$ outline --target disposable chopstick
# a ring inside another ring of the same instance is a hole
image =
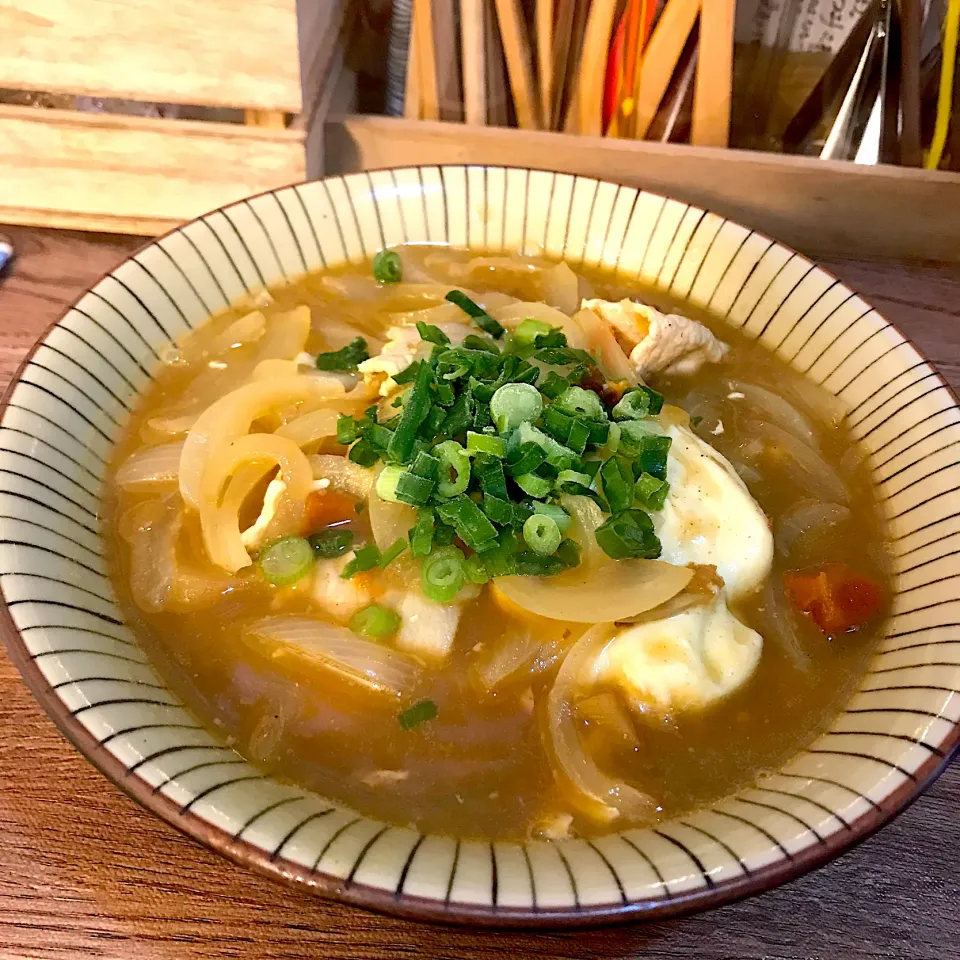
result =
[[[589,70],[581,70],[578,89],[579,133],[585,135],[600,135],[602,131],[602,102],[605,71],[617,0],[592,0],[584,41],[581,62],[589,66]]]
[[[568,63],[577,5],[576,0],[557,0],[556,5],[555,27],[553,33],[553,62],[552,73],[553,81],[552,98],[550,112],[544,116],[544,127],[552,130],[559,125],[565,84],[568,73]]]
[[[458,122],[463,119],[463,98],[461,89],[460,70],[457,47],[456,21],[457,13],[454,0],[432,0],[432,10],[434,49],[434,64],[437,80],[438,109],[441,120]]]
[[[486,43],[483,0],[461,0],[461,46],[463,73],[464,107],[466,123],[474,125],[485,125],[487,120]]]
[[[901,102],[900,163],[906,166],[918,167],[922,165],[922,151],[920,129],[920,48],[921,42],[922,0],[901,0],[900,6],[901,20],[901,59],[900,98]]]
[[[417,33],[417,19],[416,8],[413,9],[408,48],[403,114],[406,119],[412,119],[416,120],[421,118],[421,93],[418,38]]]
[[[552,113],[553,95],[553,59],[554,5],[553,0],[535,0],[536,49],[539,79],[540,111],[544,126],[549,126],[549,119]]]
[[[562,130],[569,133],[578,133],[580,116],[579,111],[579,94],[582,71],[581,67],[586,27],[590,6],[590,0],[578,0],[574,9],[575,14],[572,28],[567,61],[564,68],[565,84],[565,96],[561,106],[561,113],[566,112]],[[558,129],[560,124],[558,117]]]
[[[507,73],[513,98],[519,128],[537,130],[540,126],[538,118],[539,109],[536,97],[531,62],[531,53],[519,0],[496,0],[496,8],[507,68]]]
[[[414,0],[414,32],[418,67],[422,118],[426,120],[440,120],[440,115],[437,78],[432,6],[431,0]]]
[[[669,83],[674,70],[699,13],[700,0],[667,0],[666,4],[645,51],[640,69],[638,91],[635,106],[635,138],[640,139],[645,137]]]
[[[691,134],[691,143],[700,146],[728,146],[729,142],[733,72],[734,0],[702,0],[698,54]]]
[[[886,164],[899,164],[901,157],[900,141],[901,85],[900,71],[902,43],[900,17],[894,0],[882,0],[882,20],[884,31],[880,83],[880,126],[878,152],[878,162]]]
[[[486,70],[487,122],[495,126],[507,126],[509,122],[509,107],[504,56],[493,0],[482,0],[484,7],[484,29]]]

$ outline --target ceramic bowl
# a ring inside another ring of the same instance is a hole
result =
[[[748,228],[672,199],[597,180],[523,169],[452,166],[396,169],[321,180],[271,192],[216,211],[144,247],[80,298],[31,352],[6,396],[0,424],[0,578],[3,630],[13,659],[37,697],[66,736],[105,774],[148,809],[234,860],[327,896],[407,916],[488,924],[563,925],[667,915],[718,904],[772,887],[831,858],[887,821],[936,778],[960,740],[960,598],[960,512],[960,409],[943,379],[913,346],[866,302],[812,262]],[[125,623],[104,570],[97,500],[111,446],[171,341],[246,293],[410,241],[562,257],[573,265],[599,266],[708,310],[760,342],[846,403],[851,431],[867,446],[883,506],[895,572],[893,614],[867,673],[832,728],[765,780],[685,817],[588,841],[493,843],[427,835],[382,823],[262,773],[203,728],[156,673]]]

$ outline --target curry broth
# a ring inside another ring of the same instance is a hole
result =
[[[319,667],[294,669],[270,660],[242,641],[243,624],[270,613],[274,589],[252,578],[208,608],[187,613],[143,613],[131,599],[129,555],[116,532],[118,516],[137,499],[111,482],[102,505],[113,579],[125,615],[163,676],[200,718],[245,756],[279,776],[387,821],[468,837],[513,838],[527,837],[546,816],[575,812],[556,787],[541,744],[537,706],[553,675],[549,670],[495,694],[482,693],[472,680],[471,665],[478,652],[510,631],[511,619],[484,590],[465,606],[452,655],[439,671],[426,671],[416,694],[438,704],[437,718],[410,731],[397,723],[398,702],[346,683]],[[761,660],[751,679],[734,693],[700,712],[636,718],[636,740],[624,743],[582,723],[583,741],[605,766],[656,798],[660,817],[669,818],[718,799],[786,761],[825,728],[851,694],[873,648],[876,628],[828,641],[806,618],[793,617],[789,643],[771,634],[771,616],[787,617],[787,610],[771,611],[769,596],[759,594],[733,611],[765,637]],[[764,349],[736,332],[696,315],[732,347],[726,360],[693,376],[656,383],[671,403],[703,410],[696,431],[737,465],[749,440],[734,395],[740,382],[782,388],[800,377]],[[823,456],[838,470],[850,492],[850,520],[799,547],[804,563],[843,561],[882,583],[887,583],[880,516],[869,475],[844,430],[812,419]],[[319,277],[310,277],[275,292],[267,313],[305,303],[311,307],[314,327],[307,349],[329,349],[322,335],[325,318],[345,320],[368,336],[383,338],[382,314],[427,306],[418,296],[393,296],[388,289],[372,300],[346,299]],[[199,368],[172,366],[161,373],[135,413],[114,455],[114,468],[141,445],[147,419],[176,400]],[[804,480],[774,465],[763,473],[746,463],[746,484],[774,525],[808,490]],[[588,279],[597,296],[611,299],[632,295],[664,307],[663,299],[596,274]],[[537,291],[513,289],[492,271],[488,287],[533,299]],[[336,278],[369,277],[368,264],[327,274]],[[573,825],[582,836],[608,829],[577,816]],[[210,337],[243,312],[238,311],[210,322]],[[348,524],[362,537],[370,532],[362,512]],[[777,579],[788,566],[777,552],[772,577]],[[235,385],[230,362],[222,377],[224,391]],[[284,611],[298,608],[297,588],[286,588],[294,598]],[[554,622],[544,621],[544,627],[564,635]]]

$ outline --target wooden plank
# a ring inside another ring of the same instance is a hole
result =
[[[301,102],[295,0],[178,0],[122,0],[4,0],[0,28],[0,87],[159,102],[270,109],[299,113]]]
[[[281,111],[256,110],[244,110],[244,122],[249,126],[271,129],[286,129],[286,115]]]
[[[467,163],[525,166],[597,177],[662,193],[711,210],[773,236],[803,252],[814,255],[856,255],[860,257],[960,263],[960,217],[943,215],[946,210],[960,210],[960,174],[883,166],[872,167],[764,153],[595,137],[570,137],[554,133],[472,128],[441,124],[417,124],[381,117],[340,117],[328,125],[328,169],[333,172],[406,164]]]
[[[729,143],[733,73],[734,21],[735,0],[702,0],[696,80],[691,136],[691,141],[694,145],[727,147]]]
[[[639,140],[645,136],[662,100],[674,70],[699,13],[700,0],[667,0],[666,5],[654,30],[645,53],[640,72],[639,88],[635,108],[635,135]]]
[[[154,234],[226,203],[305,177],[303,132],[294,130],[278,130],[233,124],[161,120],[0,106],[0,222]]]

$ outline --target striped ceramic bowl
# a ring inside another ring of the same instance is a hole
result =
[[[310,182],[219,209],[145,247],[82,296],[32,351],[5,399],[0,430],[0,577],[3,629],[13,660],[58,726],[93,763],[143,805],[213,848],[265,872],[353,903],[420,917],[497,924],[570,924],[665,915],[713,905],[772,886],[827,860],[889,819],[939,774],[960,741],[960,598],[960,516],[955,507],[960,481],[960,409],[943,379],[904,337],[856,294],[801,256],[736,223],[674,200],[596,180],[523,169],[454,166],[397,169]],[[111,446],[169,342],[248,292],[409,241],[563,257],[573,265],[598,265],[707,309],[766,344],[788,363],[847,402],[852,432],[867,445],[886,513],[895,570],[894,612],[876,656],[851,701],[830,730],[775,774],[712,807],[672,821],[591,841],[488,843],[422,835],[368,818],[261,773],[204,729],[155,672],[123,619],[104,569],[97,499]]]

